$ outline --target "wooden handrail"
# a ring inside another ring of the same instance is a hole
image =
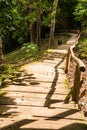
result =
[[[77,65],[78,65],[81,72],[83,72],[87,69],[86,68],[84,64],[80,59],[76,57],[73,50],[76,48],[78,42],[73,45],[71,46],[70,47],[68,50],[66,63],[66,67],[65,72],[68,73],[69,68],[70,58],[72,58]]]
[[[73,51],[73,50],[76,46],[76,44],[75,44],[71,46],[70,49],[71,56],[75,62],[79,67],[81,72],[83,72],[87,69],[86,68],[84,64],[80,59],[76,57]]]
[[[79,102],[80,92],[80,90],[82,86],[83,81],[82,83],[83,77],[82,76],[82,72],[85,72],[86,68],[84,64],[80,59],[76,57],[73,50],[75,49],[78,43],[78,41],[80,37],[81,36],[78,36],[77,41],[77,42],[70,46],[70,48],[68,50],[66,62],[66,67],[65,72],[68,73],[70,61],[71,57],[76,64],[76,68],[74,78],[74,84],[72,90],[72,100],[76,102],[77,104]]]

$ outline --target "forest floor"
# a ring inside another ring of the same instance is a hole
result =
[[[10,82],[4,87],[0,89],[0,130],[76,130],[74,129],[83,130],[87,130],[87,122],[83,116],[83,112],[79,110],[74,102],[67,100],[67,96],[71,90],[68,88],[68,84],[66,75],[64,71],[66,63],[66,57],[67,51],[69,46],[73,44],[73,42],[76,42],[76,36],[77,35],[73,34],[66,44],[60,45],[58,49],[51,49],[50,53],[47,54],[44,58],[39,61],[35,62],[32,62],[23,66],[22,65],[21,72],[16,74],[18,75]]]

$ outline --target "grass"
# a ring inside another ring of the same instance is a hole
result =
[[[36,59],[38,56],[38,48],[35,44],[31,43],[25,43],[21,48],[14,51],[6,55],[5,56],[5,62],[7,63],[14,64],[18,64],[16,65],[21,64],[24,62],[25,64],[25,61],[30,59],[31,58]]]

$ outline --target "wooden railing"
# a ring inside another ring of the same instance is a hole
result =
[[[72,100],[76,102],[78,104],[80,96],[80,90],[82,86],[83,82],[83,78],[84,80],[83,76],[83,72],[85,72],[86,68],[84,64],[80,59],[76,57],[74,53],[74,49],[77,47],[78,41],[80,36],[78,36],[77,40],[73,45],[72,44],[68,50],[66,62],[66,67],[65,72],[68,73],[70,63],[71,57],[72,59],[76,64],[76,68],[74,76],[74,84],[72,88]]]

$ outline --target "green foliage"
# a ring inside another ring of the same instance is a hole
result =
[[[18,0],[0,0],[0,35],[4,36],[3,37],[3,47],[5,47],[4,51],[5,50],[8,50],[9,47],[14,47],[13,43],[18,43],[18,45],[28,42],[29,42],[30,30],[31,29],[30,26],[31,22],[34,23],[35,35],[36,37],[36,26],[38,21],[37,20],[38,13],[37,12],[37,7],[39,7],[40,14],[41,20],[41,26],[42,26],[47,29],[45,30],[48,32],[50,30],[46,30],[49,29],[45,27],[47,26],[50,27],[50,22],[52,14],[54,17],[55,12],[51,13],[52,12],[53,4],[54,0]],[[72,12],[78,0],[59,0],[58,3],[58,8],[56,18],[57,18],[56,23],[57,26],[56,29],[58,33],[58,29],[64,28],[63,29],[63,30],[70,25],[71,26],[73,22],[72,23],[73,16]],[[41,34],[46,31],[44,30],[40,30],[42,31]],[[67,23],[71,22],[70,23],[70,24]],[[13,51],[13,48],[12,49]]]
[[[12,22],[11,24],[12,20],[12,15],[11,11],[12,7],[12,0],[0,0],[0,35],[4,36],[5,34],[6,36],[7,31],[11,29],[11,26]]]
[[[41,0],[37,0],[39,1],[33,0],[0,0],[0,17],[1,15],[0,20],[0,35],[2,35],[3,39],[3,48],[4,46],[6,50],[7,49],[9,49],[5,47],[8,47],[13,46],[10,44],[14,44],[12,42],[14,41],[19,44],[22,44],[29,41],[30,25],[31,21],[33,24],[34,22],[36,27],[37,19],[37,7],[41,8],[40,9],[40,12],[42,20],[41,23],[42,21],[41,25],[49,26],[50,21],[50,17],[49,15],[51,10],[52,2],[54,1],[43,0],[45,1]]]
[[[87,0],[78,0],[78,3],[76,7],[75,6],[75,10],[73,14],[74,14],[76,18],[75,17],[76,20],[81,22],[82,26],[87,26]]]
[[[13,7],[11,11],[12,11],[13,17],[13,25],[14,29],[12,33],[12,38],[16,39],[19,44],[23,44],[27,39],[29,32],[28,23],[28,19],[25,19],[26,15],[27,14],[22,14],[25,8],[25,4],[24,3],[20,3],[20,0],[18,4],[15,2]]]
[[[2,83],[5,79],[8,79],[12,78],[13,72],[14,74],[14,69],[10,66],[6,64],[2,64],[1,66],[0,64],[0,85],[1,87]]]
[[[6,64],[2,64],[1,66],[0,64],[0,74],[12,74],[13,72],[13,71],[12,67]]]
[[[18,64],[22,64],[20,63],[23,62],[28,59],[29,61],[31,57],[32,59],[32,56],[34,60],[35,59],[38,57],[38,46],[36,44],[32,43],[26,43],[24,44],[23,44],[21,48],[12,52],[7,54],[5,57],[5,61],[8,63],[16,64],[14,63]]]
[[[50,22],[51,18],[49,14],[48,17],[44,15],[43,16],[42,18],[43,20],[42,24],[45,26],[49,26],[48,27],[50,26]]]
[[[6,63],[8,64],[4,64],[0,65],[0,87],[2,83],[7,79],[9,80],[10,79],[14,76],[14,72],[17,70],[17,67],[25,63],[26,63],[27,59],[28,61],[32,58],[33,58],[33,60],[37,59],[38,55],[38,46],[36,44],[32,43],[24,43],[26,44],[22,44],[24,45],[19,49],[10,53],[5,56],[5,63]]]
[[[45,1],[42,1],[42,12],[43,10],[42,17],[42,25],[49,27],[50,26],[51,14],[53,3],[53,1],[48,2],[50,1],[47,0],[43,0]]]
[[[87,37],[86,39],[85,37],[81,39],[79,45],[78,44],[79,52],[80,53],[78,53],[80,58],[86,58],[87,60]]]
[[[35,44],[31,42],[32,43],[27,43],[23,44],[22,48],[21,49],[24,53],[25,54],[29,56],[29,57],[36,56],[37,57],[38,52],[38,48],[37,44]]]

